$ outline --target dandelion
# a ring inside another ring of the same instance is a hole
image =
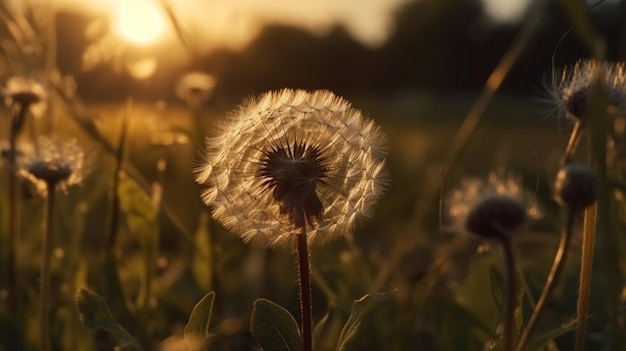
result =
[[[45,112],[47,96],[47,92],[43,85],[30,78],[19,76],[15,76],[6,81],[2,95],[4,96],[5,104],[16,112],[23,111],[24,115],[28,111],[37,117],[41,116]]]
[[[529,342],[541,316],[549,300],[552,296],[558,282],[560,278],[567,259],[569,245],[573,232],[576,215],[592,204],[596,199],[595,182],[595,173],[587,166],[579,164],[568,164],[563,166],[557,175],[555,183],[555,196],[557,201],[562,205],[565,210],[565,225],[562,231],[560,242],[552,266],[545,283],[541,294],[519,343],[517,350],[521,351],[525,350]]]
[[[601,86],[607,102],[606,111],[609,115],[617,120],[626,117],[626,66],[622,63],[612,63],[593,60],[582,60],[572,66],[564,68],[560,74],[560,78],[554,77],[547,89],[551,101],[556,107],[560,115],[564,116],[575,124],[564,154],[562,165],[568,164],[576,150],[581,136],[594,90],[598,84]],[[618,132],[616,139],[620,136]]]
[[[626,66],[622,63],[601,62],[594,60],[581,60],[574,65],[564,68],[560,73],[560,77],[556,77],[547,89],[551,98],[556,105],[558,112],[573,121],[582,121],[585,117],[597,76],[607,95],[609,105],[607,111],[613,111],[614,114],[622,116],[626,115]]]
[[[493,171],[488,177],[487,181],[474,178],[464,180],[462,187],[452,192],[447,201],[448,212],[456,230],[468,232],[484,238],[497,239],[504,235],[507,236],[516,229],[527,219],[538,219],[541,215],[541,209],[534,199],[524,190],[519,178]]]
[[[9,288],[8,310],[13,312],[17,310],[18,299],[17,280],[17,272],[18,242],[20,227],[20,218],[18,190],[20,186],[18,177],[16,173],[17,167],[17,138],[25,124],[26,118],[29,113],[37,117],[45,108],[46,92],[42,85],[28,78],[18,76],[9,79],[2,91],[6,104],[11,110],[12,115],[9,136],[9,147],[3,154],[7,158],[8,168],[8,206],[9,210],[8,217],[8,245],[6,245],[7,265],[6,283]]]
[[[213,76],[200,71],[193,71],[183,75],[177,83],[175,89],[175,93],[178,98],[186,102],[189,106],[198,107],[210,97],[217,83],[217,79]]]
[[[208,138],[204,162],[195,170],[196,180],[207,187],[202,194],[202,199],[212,210],[214,217],[228,228],[238,233],[244,240],[272,246],[287,243],[288,239],[305,229],[310,243],[322,243],[350,231],[358,217],[365,215],[384,189],[383,135],[372,121],[368,120],[345,100],[328,91],[283,90],[268,93],[244,103],[219,127],[215,137]]]
[[[202,199],[212,210],[214,218],[240,235],[245,240],[270,246],[294,242],[297,255],[303,344],[303,350],[310,351],[312,330],[309,256],[308,243],[321,243],[350,231],[358,217],[366,214],[374,201],[380,196],[384,187],[384,161],[382,155],[383,136],[374,122],[365,118],[345,100],[328,91],[286,90],[270,92],[241,104],[218,129],[216,136],[208,139],[204,162],[196,170],[196,181],[209,186],[202,192]]]
[[[57,189],[65,191],[72,186],[81,184],[88,170],[86,154],[74,139],[63,141],[46,137],[40,137],[32,148],[32,152],[25,153],[20,157],[19,162],[20,175],[33,183],[42,195],[46,195],[50,189]]]
[[[70,186],[80,184],[86,171],[85,162],[85,155],[75,140],[64,142],[40,136],[35,147],[35,152],[20,159],[21,173],[24,177],[32,181],[46,198],[42,252],[40,287],[40,299],[39,314],[41,351],[50,351],[50,293],[51,263],[53,248],[53,216],[55,207],[56,189],[66,190]]]
[[[457,228],[474,234],[482,238],[495,240],[501,245],[504,253],[506,276],[506,284],[505,307],[503,320],[504,328],[504,350],[512,350],[514,343],[514,319],[516,288],[515,274],[515,260],[510,238],[512,233],[529,218],[536,218],[541,214],[538,206],[524,190],[518,178],[497,173],[491,173],[486,182],[474,179],[465,180],[462,188],[453,192],[448,200],[448,211]]]

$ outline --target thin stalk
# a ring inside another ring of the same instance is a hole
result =
[[[589,301],[591,282],[593,259],[593,255],[595,240],[596,210],[596,204],[588,207],[585,211],[583,230],[583,239],[581,251],[581,264],[579,282],[579,293],[577,303],[576,328],[575,351],[580,351],[584,350],[586,323]]]
[[[566,225],[562,233],[560,242],[553,263],[551,270],[547,278],[540,297],[534,309],[530,319],[517,347],[516,351],[525,351],[537,326],[539,320],[546,307],[547,303],[552,296],[555,288],[559,280],[567,258],[569,243],[572,235],[575,216],[573,211],[568,210],[566,214]]]
[[[579,143],[583,128],[583,123],[578,120],[575,124],[571,134],[563,156],[562,165],[566,165],[570,163],[572,158],[576,151],[577,147]]]
[[[40,334],[41,351],[51,351],[50,340],[50,301],[51,263],[53,247],[53,217],[55,205],[55,190],[56,182],[46,181],[47,191],[47,198],[45,206],[43,242],[42,247],[42,255],[40,277],[40,289],[39,312]]]
[[[9,173],[8,184],[9,190],[8,194],[9,198],[8,233],[7,256],[7,286],[8,294],[7,303],[10,314],[16,316],[19,308],[19,302],[17,276],[17,265],[19,233],[21,216],[19,202],[19,180],[17,172],[17,138],[24,124],[28,110],[28,106],[19,105],[13,107],[13,115],[9,139],[8,164]]]
[[[311,290],[311,278],[309,260],[309,254],[307,240],[306,229],[303,229],[301,234],[296,235],[297,237],[296,249],[297,253],[298,275],[301,313],[301,332],[303,340],[303,351],[312,351],[312,313]]]
[[[511,241],[508,237],[502,238],[502,246],[504,254],[506,277],[506,285],[504,309],[504,351],[514,350],[515,339],[514,330],[515,323],[514,319],[516,304],[516,292],[517,288],[516,283],[516,272],[515,261]]]

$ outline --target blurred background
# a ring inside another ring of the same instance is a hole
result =
[[[71,190],[61,202],[57,226],[61,235],[55,255],[57,349],[111,350],[110,336],[85,333],[73,304],[76,287],[89,287],[105,296],[122,325],[155,341],[179,339],[193,305],[210,290],[218,293],[211,326],[216,350],[257,350],[248,330],[252,302],[259,297],[270,298],[298,316],[294,261],[291,250],[252,247],[211,220],[190,170],[201,160],[202,143],[212,126],[246,97],[281,88],[328,89],[344,97],[381,125],[388,137],[391,186],[369,219],[359,223],[353,238],[312,249],[314,318],[317,322],[329,311],[335,311],[319,349],[331,349],[354,300],[367,293],[397,290],[393,302],[372,312],[350,350],[488,350],[494,339],[499,311],[497,276],[500,260],[487,245],[453,231],[445,209],[447,196],[465,180],[502,171],[516,175],[542,206],[545,218],[526,227],[516,244],[522,271],[526,273],[527,291],[537,297],[554,254],[560,229],[559,209],[552,198],[552,184],[571,125],[556,114],[549,92],[553,71],[591,56],[584,26],[573,25],[588,15],[593,31],[606,47],[606,58],[615,62],[626,58],[626,8],[623,1],[606,1],[580,15],[565,1],[515,0],[178,0],[0,0],[0,81],[17,75],[37,79],[49,93],[47,116],[31,119],[22,138],[28,140],[37,130],[77,138],[92,155],[92,172],[82,187]],[[36,336],[36,307],[41,201],[25,190],[20,270],[29,329],[12,332],[11,315],[2,315],[0,337],[7,350],[31,349]],[[480,122],[454,158],[449,159],[458,132],[499,61],[523,30],[532,33],[496,93],[479,117]],[[107,247],[111,206],[109,196],[123,119],[129,121],[125,162],[138,176],[121,190],[123,218],[115,247]],[[572,315],[577,280],[576,257],[569,262],[567,278],[540,331],[555,329]],[[590,331],[599,336],[607,325],[601,290],[593,290]],[[111,287],[115,278],[104,274],[102,251],[114,249],[124,296]],[[558,348],[571,349],[571,329],[558,329]],[[0,137],[7,138],[10,109],[2,110]],[[135,316],[125,315],[119,301],[127,301]],[[589,340],[591,349],[606,342],[598,336]],[[143,295],[151,283],[149,300]],[[584,152],[575,158],[586,160]]]

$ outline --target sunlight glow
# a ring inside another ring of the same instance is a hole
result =
[[[115,16],[115,28],[117,33],[123,38],[133,43],[146,45],[154,42],[162,36],[165,28],[165,19],[161,11],[154,3],[148,1],[134,0],[132,1],[120,1]]]

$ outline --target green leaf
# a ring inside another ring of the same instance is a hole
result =
[[[205,345],[209,335],[209,324],[215,297],[215,292],[209,292],[195,305],[191,313],[187,324],[184,329],[184,338],[190,350],[200,350]]]
[[[208,213],[202,213],[199,217],[199,221],[196,233],[194,239],[194,249],[192,254],[191,269],[193,275],[199,287],[204,291],[208,291],[212,289],[213,276],[215,260],[212,254],[214,250],[213,248],[212,235],[209,222],[209,217]]]
[[[130,346],[138,351],[143,351],[143,349],[135,339],[121,326],[117,322],[110,311],[104,298],[97,294],[85,289],[79,289],[76,299],[78,308],[81,314],[81,320],[89,329],[102,329],[112,334],[120,344],[124,347]]]
[[[493,299],[498,309],[502,309],[503,306],[504,296],[503,288],[504,284],[504,278],[499,270],[492,264],[490,264],[489,268],[490,284],[490,288]]]
[[[577,320],[573,319],[566,323],[555,329],[548,332],[537,337],[532,340],[532,345],[531,349],[535,350],[539,349],[548,343],[554,342],[554,339],[567,333],[574,330],[576,326],[576,321]]]
[[[125,216],[126,222],[131,232],[140,242],[142,246],[143,258],[143,271],[141,282],[139,297],[137,304],[139,307],[144,309],[148,307],[152,298],[154,288],[155,264],[157,259],[159,246],[158,205],[139,187],[137,183],[128,177],[122,176],[119,180],[118,193],[120,201],[120,206]]]
[[[337,351],[343,351],[348,343],[356,334],[361,324],[364,317],[370,310],[384,302],[390,300],[395,295],[396,291],[383,292],[383,293],[368,294],[353,302],[351,314],[348,319],[341,332],[336,350]]]
[[[323,318],[319,321],[314,329],[312,337],[313,344],[314,350],[317,343],[321,338],[322,334],[327,333],[328,326],[334,315],[335,308],[331,303],[328,307],[327,312]]]
[[[262,347],[264,351],[300,351],[303,347],[303,341],[296,321],[292,315],[284,308],[267,299],[258,299],[254,302],[251,320],[251,332],[258,344]]]

